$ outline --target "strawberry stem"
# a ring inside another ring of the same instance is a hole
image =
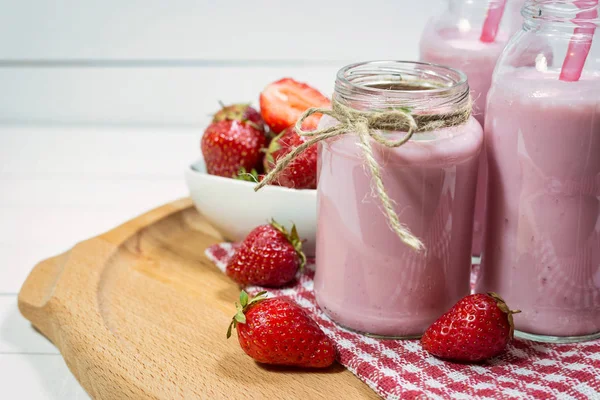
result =
[[[295,224],[292,225],[291,233],[288,233],[284,226],[280,225],[273,218],[270,223],[274,228],[283,233],[289,242],[294,248],[296,252],[300,259],[300,270],[302,270],[306,264],[306,256],[302,250],[302,241],[300,238]]]
[[[301,260],[300,269],[302,270],[306,264],[306,257],[303,251],[302,250],[302,243],[303,243],[298,234],[295,224],[292,226],[291,237],[292,241],[291,242],[295,249]]]
[[[242,290],[240,294],[240,303],[242,307],[243,307],[247,306],[249,298],[248,294],[243,290]]]
[[[272,154],[281,149],[281,145],[279,143],[279,139],[285,134],[285,130],[275,136],[271,141],[267,149],[266,150],[266,155],[265,155],[267,162],[272,165],[270,165],[269,168],[274,168],[275,160]]]
[[[253,168],[249,173],[243,166],[239,169],[238,173],[233,175],[233,179],[238,180],[250,182],[257,183],[259,182],[257,170]]]
[[[255,123],[246,118],[244,118],[241,122],[254,128],[255,129],[260,131],[261,129],[261,127]]]
[[[227,331],[226,337],[230,338],[232,333],[232,329],[237,327],[238,323],[246,324],[246,319],[245,312],[254,304],[266,299],[266,291],[259,292],[256,296],[250,299],[246,291],[242,290],[239,297],[239,304],[236,302],[235,304],[237,312],[232,319]]]
[[[507,314],[507,317],[510,328],[509,334],[509,338],[513,340],[514,334],[514,325],[513,314],[521,313],[521,310],[510,310],[506,303],[501,296],[494,292],[489,292],[488,295],[493,298],[496,302],[499,309],[503,312]]]

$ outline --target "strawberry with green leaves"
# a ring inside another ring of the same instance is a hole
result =
[[[214,115],[212,123],[206,129],[201,141],[201,147],[208,174],[232,178],[237,178],[241,170],[248,171],[261,168],[265,148],[267,144],[267,139],[265,135],[264,124],[258,112],[247,104],[236,104],[229,106],[225,106]]]
[[[226,274],[242,286],[251,285],[257,285],[269,287],[279,287],[293,280],[298,270],[306,264],[306,258],[302,250],[302,245],[295,224],[289,233],[283,226],[272,220],[269,224],[261,225],[250,232],[229,262],[226,268]]]
[[[486,294],[475,294],[464,297],[429,327],[421,339],[422,348],[439,358],[462,362],[477,362],[500,355],[512,339],[514,331],[513,314],[521,311],[510,310],[502,298],[494,292]]]
[[[234,316],[227,332],[227,339],[231,336],[233,327],[237,330],[238,340],[245,353],[260,363],[295,366],[309,368],[323,368],[328,367],[334,363],[336,354],[333,344],[320,328],[303,309],[293,302],[284,298],[266,298],[266,292],[262,292],[250,300],[246,292],[242,291],[240,295],[240,303],[236,304],[237,312]]]

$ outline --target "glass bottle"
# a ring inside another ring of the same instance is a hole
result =
[[[599,26],[598,1],[538,0],[528,2],[523,10],[525,21],[522,31],[513,37],[498,63],[488,97],[485,130],[489,175],[485,246],[482,257],[482,274],[477,284],[478,291],[496,291],[512,306],[523,312],[514,317],[518,336],[541,341],[568,342],[600,337],[600,36],[595,28]],[[574,79],[577,71],[577,60],[583,65],[579,79]]]
[[[372,176],[365,164],[358,137],[351,133],[321,142],[318,173],[318,214],[315,287],[317,303],[334,321],[348,328],[372,335],[401,338],[420,336],[428,326],[462,297],[469,294],[470,254],[476,179],[483,136],[480,124],[471,116],[460,125],[415,134],[410,141],[398,148],[388,148],[373,142],[375,157],[380,164],[385,188],[395,203],[395,209],[400,219],[425,245],[427,250],[419,253],[405,245],[389,227],[379,200],[372,192]],[[430,64],[394,61],[381,61],[349,65],[338,72],[333,100],[358,110],[378,110],[408,106],[414,115],[448,113],[470,106],[469,88],[464,74],[449,68]],[[320,127],[329,127],[337,122],[325,115],[321,120]],[[386,132],[386,138],[398,139],[404,136],[404,132]]]
[[[420,60],[448,66],[466,72],[474,101],[474,116],[484,126],[486,97],[491,84],[492,74],[497,61],[511,35],[521,29],[522,21],[520,10],[526,0],[449,0],[447,9],[429,21],[422,35],[420,45]],[[473,255],[480,255],[482,243],[485,196],[485,153],[482,154],[475,212],[475,220],[473,240]],[[483,31],[488,15],[501,7],[506,1],[496,36],[492,39],[489,35],[484,38]]]

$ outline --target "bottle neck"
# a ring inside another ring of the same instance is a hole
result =
[[[384,110],[394,108],[409,108],[413,114],[435,114],[445,112],[450,112],[464,108],[470,102],[469,89],[465,73],[443,66],[425,63],[397,61],[374,61],[349,65],[343,68],[338,72],[335,85],[334,100],[358,110]]]
[[[598,0],[528,0],[522,10],[522,14],[525,20],[524,25],[526,30],[532,29],[547,28],[558,30],[564,30],[572,33],[574,28],[583,27],[595,28],[600,26],[600,6]],[[593,29],[586,32],[589,34],[595,34]]]

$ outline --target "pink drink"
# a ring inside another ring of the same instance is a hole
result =
[[[558,71],[542,73],[531,68],[515,69],[507,66],[490,92],[486,120],[486,146],[489,170],[487,229],[478,291],[495,291],[502,295],[511,307],[523,310],[515,318],[516,329],[528,333],[553,336],[581,336],[600,332],[600,75],[584,74],[579,82],[563,82],[558,80]]]
[[[425,255],[416,253],[403,243],[389,227],[378,199],[372,195],[372,178],[358,147],[356,135],[346,135],[321,145],[318,193],[317,269],[314,283],[317,301],[322,309],[337,322],[351,329],[383,336],[419,336],[434,321],[462,297],[468,294],[474,205],[479,155],[483,140],[482,128],[472,116],[464,125],[414,135],[411,141],[398,149],[387,149],[374,144],[377,159],[381,163],[385,187],[397,206],[396,210],[400,218],[427,247]],[[322,124],[329,123],[324,116]]]
[[[451,32],[438,31],[428,26],[421,41],[421,57],[423,61],[449,66],[460,70],[466,73],[474,102],[474,115],[483,127],[485,114],[486,98],[490,86],[495,65],[507,41],[506,36],[497,38],[495,43],[484,43],[479,40],[480,32],[474,30],[465,35]],[[485,152],[483,152],[480,163],[480,173],[478,178],[473,241],[473,255],[481,254],[484,215],[486,174],[485,167]]]
[[[452,31],[437,31],[428,26],[425,31],[420,44],[421,60],[427,62],[448,66],[462,71],[467,75],[472,97],[474,101],[473,114],[483,127],[485,117],[486,97],[491,84],[492,76],[496,63],[506,44],[507,37],[498,37],[495,43],[484,43],[479,40],[480,32],[472,31],[467,34],[459,34]]]

